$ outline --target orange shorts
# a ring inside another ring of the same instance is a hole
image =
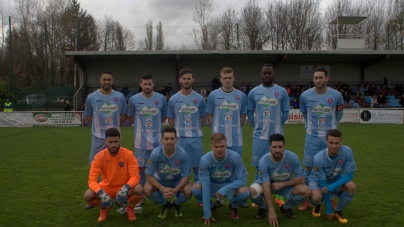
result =
[[[108,187],[104,185],[100,184],[100,188],[101,186],[102,190],[106,191],[104,192],[109,195],[111,199],[114,199],[119,190],[121,190],[122,186],[118,187]]]

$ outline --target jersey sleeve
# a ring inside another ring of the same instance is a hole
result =
[[[251,90],[247,97],[247,110],[249,110],[253,111],[255,108],[254,94],[254,90]]]
[[[265,160],[266,155],[264,155],[260,160],[258,166],[258,177],[260,184],[271,181],[270,180],[270,175],[268,162],[267,164]]]
[[[210,181],[210,170],[209,165],[206,161],[205,158],[201,158],[200,163],[200,174],[199,178],[202,180],[206,180]],[[208,155],[210,155],[209,152]]]
[[[294,177],[298,178],[299,177],[305,176],[305,173],[301,164],[298,157],[295,153],[291,153],[293,166],[294,166],[293,173],[294,171]]]
[[[145,169],[145,174],[149,175],[153,175],[156,171],[158,168],[158,154],[157,149],[159,149],[159,147],[155,148],[150,155],[149,160],[147,162],[146,171]]]
[[[128,118],[129,117],[133,117],[135,114],[135,110],[136,112],[135,107],[135,96],[132,96],[129,100],[128,102],[129,106],[127,113]]]
[[[211,93],[208,97],[208,100],[206,109],[206,113],[210,113],[213,114],[214,112],[214,107],[215,109],[214,102],[214,94]]]
[[[323,150],[321,151],[315,155],[313,162],[313,169],[316,177],[318,181],[324,180],[328,180],[326,178],[326,174],[323,163],[322,162],[321,157],[321,152],[326,152]]]
[[[127,156],[128,164],[128,168],[130,177],[127,183],[128,184],[129,184],[131,188],[132,188],[140,182],[139,168],[137,160],[134,156],[132,152],[130,152]]]
[[[92,97],[94,96],[90,95],[89,95],[86,101],[86,105],[84,115],[87,116],[92,116],[93,112],[92,103]],[[89,122],[90,124],[92,123],[90,122]]]
[[[182,166],[181,164],[181,177],[190,176],[190,169],[188,161],[188,158],[186,153],[185,150],[181,150],[183,151],[181,157],[182,161],[181,159]]]
[[[206,115],[206,102],[202,96],[199,99],[200,106],[199,107],[200,116],[203,117],[207,116]],[[204,124],[204,122],[201,123]]]
[[[126,103],[125,96],[123,94],[118,92],[120,95],[120,103],[121,107],[120,116],[125,115],[127,115],[128,108],[128,104]]]
[[[300,97],[300,112],[305,113],[307,113],[307,109],[305,95],[302,94]]]
[[[247,99],[244,93],[243,95],[242,93],[241,97],[242,101],[242,105],[240,110],[240,114],[246,114],[247,112]]]
[[[290,104],[289,97],[286,90],[284,89],[282,89],[282,111],[286,111],[290,110]]]
[[[89,175],[88,184],[89,188],[96,193],[101,189],[101,188],[98,182],[98,178],[101,172],[101,164],[102,162],[100,157],[101,157],[100,155],[96,155],[93,160],[91,164]]]
[[[163,96],[161,96],[160,102],[162,103],[161,114],[162,117],[167,117],[167,102]]]
[[[246,177],[247,176],[247,172],[243,162],[242,161],[241,157],[237,154],[238,155],[234,155],[234,161],[235,169],[236,179],[241,179]]]
[[[344,168],[345,172],[353,172],[357,170],[355,162],[353,156],[352,150],[350,148],[346,147],[348,149],[349,149],[346,156],[346,163]]]

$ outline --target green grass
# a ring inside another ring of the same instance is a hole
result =
[[[171,210],[166,220],[157,219],[160,210],[159,206],[147,201],[142,214],[137,215],[138,219],[133,223],[129,222],[126,217],[116,213],[116,206],[110,212],[107,220],[100,224],[97,220],[99,213],[98,209],[84,211],[83,193],[88,189],[87,180],[89,168],[87,164],[91,141],[90,128],[0,128],[1,159],[0,170],[1,177],[0,188],[2,211],[0,215],[0,226],[157,226],[202,226],[202,209],[197,206],[194,197],[182,206],[183,217],[175,218]],[[403,139],[404,125],[375,125],[341,124],[340,128],[343,134],[343,142],[352,148],[358,169],[354,178],[357,188],[355,196],[351,204],[343,211],[349,222],[344,226],[403,226],[404,193],[403,180],[404,146]],[[218,209],[214,216],[216,220],[213,226],[268,226],[266,220],[257,220],[253,218],[257,211],[255,208],[239,209],[240,220],[230,220],[227,199],[225,206]],[[311,217],[311,211],[300,212],[295,206],[293,210],[298,219],[289,221],[277,208],[278,218],[281,226],[342,226],[335,220],[331,222],[326,220],[324,212],[320,218]],[[285,125],[286,148],[295,152],[302,158],[305,132],[302,125]],[[254,171],[250,165],[252,128],[247,124],[244,128],[245,141],[243,159],[249,173],[248,184],[253,183]],[[133,127],[122,128],[123,139],[122,146],[133,149]],[[204,147],[206,152],[210,147],[209,142],[210,129],[205,127]]]

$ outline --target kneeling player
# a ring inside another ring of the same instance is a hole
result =
[[[280,210],[289,218],[294,219],[295,217],[292,212],[291,207],[297,205],[308,198],[310,195],[310,191],[307,185],[304,184],[305,179],[304,175],[304,171],[296,154],[288,150],[285,150],[284,136],[280,134],[274,134],[270,136],[270,152],[261,158],[258,165],[259,173],[259,178],[250,186],[251,200],[260,207],[255,219],[263,219],[268,211],[268,221],[270,225],[278,226],[277,216],[272,201],[272,194],[279,194],[289,199],[284,205],[280,206]],[[267,206],[263,200],[264,197],[267,204]],[[292,178],[292,174],[294,174],[294,178]]]
[[[231,213],[230,215],[232,219],[238,219],[238,212],[237,207],[246,204],[250,193],[246,185],[246,180],[247,172],[239,154],[231,150],[227,150],[226,137],[221,133],[214,133],[211,137],[211,146],[212,150],[203,156],[200,161],[200,181],[196,182],[192,187],[192,193],[199,203],[203,203],[204,217],[203,215],[204,223],[210,225],[210,220],[215,221],[211,213],[215,211],[217,207],[212,202],[210,199],[214,197],[221,198],[226,197],[230,200],[229,209]]]
[[[136,218],[133,207],[141,200],[144,193],[143,188],[139,183],[139,179],[138,164],[133,152],[120,146],[120,133],[116,128],[111,128],[106,130],[105,134],[106,138],[106,148],[97,154],[91,164],[88,183],[89,189],[85,192],[84,197],[85,201],[91,205],[101,207],[100,215],[98,221],[100,222],[105,220],[110,209],[113,205],[112,199],[115,199],[115,203],[120,206],[125,206],[129,200],[129,203],[126,208],[126,212],[130,221],[136,220]],[[102,180],[99,184],[97,180],[100,174],[102,175]]]
[[[164,128],[162,131],[162,141],[161,139],[162,146],[159,146],[153,150],[149,158],[145,172],[147,181],[145,185],[145,195],[155,203],[163,205],[162,212],[158,217],[165,218],[170,207],[175,207],[174,215],[177,217],[182,215],[180,208],[180,205],[188,201],[192,194],[191,192],[190,173],[187,154],[180,146],[176,145],[177,138],[176,135],[176,130],[173,128]],[[171,203],[165,199],[176,199]]]
[[[315,206],[312,212],[313,216],[317,217],[321,217],[320,206],[323,196],[326,207],[326,213],[329,220],[332,220],[335,216],[339,221],[341,223],[347,223],[348,221],[342,214],[342,210],[350,203],[354,196],[356,188],[355,184],[352,181],[356,167],[351,148],[342,145],[342,133],[337,129],[328,130],[326,142],[328,148],[321,151],[314,156],[314,167],[309,178],[309,186],[311,190],[311,201]],[[330,196],[332,194],[338,195],[339,199],[338,203],[333,213],[333,211]]]

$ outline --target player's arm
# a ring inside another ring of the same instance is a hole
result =
[[[290,107],[290,103],[288,95],[286,90],[284,88],[282,92],[283,93],[282,98],[282,109],[281,120],[282,126],[285,123],[288,118],[289,114]]]
[[[335,113],[336,115],[336,119],[338,123],[342,118],[343,116],[343,103],[344,103],[342,95],[338,93],[338,95],[336,99],[337,104]]]
[[[174,128],[175,127],[175,123],[174,118],[172,118],[168,117],[168,123],[170,127]]]
[[[132,188],[140,182],[139,168],[137,160],[133,155],[128,155],[127,159],[129,164],[128,165],[128,170],[130,177],[127,183]]]
[[[225,186],[218,190],[218,191],[221,195],[225,195],[228,191],[232,189],[236,189],[236,190],[244,186],[246,186],[247,181],[246,179],[247,173],[244,165],[240,157],[238,155],[237,157],[234,161],[233,166],[235,167],[234,170],[234,174],[236,174],[236,180],[229,184]]]
[[[254,94],[250,91],[250,92],[247,98],[247,116],[253,128],[255,127],[254,116],[255,102],[253,98]]]
[[[175,114],[174,110],[175,104],[175,100],[174,102],[172,98],[170,98],[167,106],[167,115],[168,123],[170,127],[175,128],[175,120],[174,122]]]
[[[121,106],[120,109],[120,116],[121,114],[120,121],[120,126],[122,126],[126,120],[127,119],[128,105],[126,102],[124,95],[121,92],[120,97],[121,95],[120,102],[121,102],[120,105]]]
[[[354,176],[354,172],[348,172],[344,174],[340,179],[336,181],[331,184],[330,184],[325,187],[329,190],[327,191],[333,191],[339,187],[347,183],[348,182],[352,181],[352,180]]]
[[[199,109],[199,111],[201,118],[201,127],[203,127],[205,125],[206,121],[206,113],[207,111],[206,102],[203,97],[200,97],[199,104],[200,102],[200,105],[198,109]]]
[[[154,177],[153,175],[147,174],[146,175],[146,179],[148,183],[149,181],[149,183],[160,191],[163,192],[165,191],[165,187],[158,182]],[[163,195],[164,197],[164,194]]]
[[[190,175],[190,168],[188,164],[188,158],[186,155],[185,150],[184,153],[185,154],[182,158],[181,163],[182,163],[181,168],[181,176],[182,178],[180,182],[174,190],[174,194],[175,194],[181,190],[183,188],[189,183]],[[177,147],[176,149],[178,149]]]
[[[272,224],[275,226],[279,225],[278,224],[277,216],[272,202],[272,195],[270,187],[271,187],[270,181],[268,181],[263,183],[262,184],[262,189],[264,196],[266,203],[267,201],[268,213],[268,221],[270,225]]]
[[[91,127],[92,124],[92,116],[85,116],[87,121]]]
[[[101,160],[96,156],[92,161],[89,173],[88,184],[89,188],[96,193],[100,190],[101,190],[101,188],[98,182],[98,178],[101,172]]]
[[[210,220],[211,215],[210,206],[210,175],[209,166],[201,160],[200,165],[201,163],[200,177],[202,188],[202,203],[207,205],[203,206],[204,215],[204,219],[206,220]]]
[[[241,127],[245,124],[246,118],[246,114],[241,114],[240,117],[240,123]]]
[[[289,114],[289,110],[285,110],[287,111],[282,111],[281,119],[282,125],[285,124],[286,120],[287,121]]]
[[[318,183],[320,187],[320,189],[323,193],[323,197],[326,207],[326,214],[330,214],[333,212],[331,200],[331,196],[329,193],[325,193],[324,190],[324,189],[327,185],[326,173],[323,165],[321,161],[317,156],[320,154],[318,153],[315,157],[313,163],[313,170],[315,171],[315,175],[318,181]],[[320,151],[323,152],[325,151]]]
[[[211,126],[212,128],[213,121],[213,117],[212,113],[208,113],[207,112],[206,117],[208,120],[210,128]]]
[[[91,105],[91,96],[89,96],[86,101],[86,105],[84,114],[88,123],[91,125],[92,125],[92,119],[93,109]]]
[[[127,118],[133,125],[134,121],[134,116],[128,116]]]
[[[305,121],[307,121],[307,109],[306,102],[304,96],[301,96],[300,99],[299,103],[300,107],[300,112],[301,112],[303,116]]]
[[[167,119],[167,103],[164,98],[163,96],[161,101],[162,103],[161,113],[162,119],[162,123],[164,123]]]
[[[255,127],[254,116],[254,110],[247,110],[247,114],[249,121],[253,128]]]
[[[127,119],[127,115],[126,114],[122,114],[124,115],[121,115],[120,120],[120,126],[122,126],[126,120]]]

